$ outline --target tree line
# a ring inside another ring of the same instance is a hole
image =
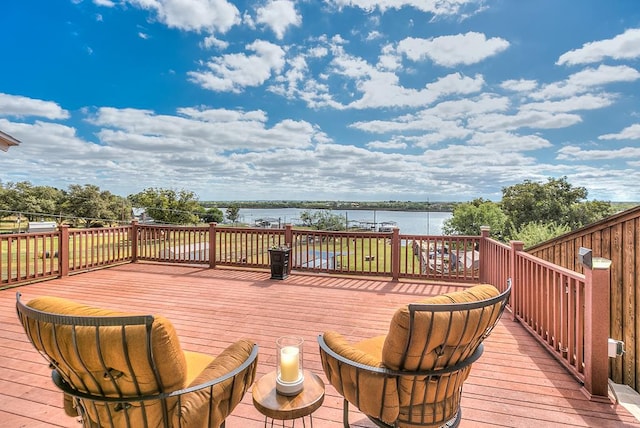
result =
[[[133,207],[143,208],[148,216],[161,223],[176,224],[196,224],[204,222],[222,222],[224,218],[222,211],[214,207],[208,209],[201,205],[193,192],[182,190],[178,191],[169,189],[149,188],[139,193],[123,197],[101,190],[97,185],[70,185],[66,191],[48,186],[35,186],[28,182],[0,184],[0,218],[12,217],[32,221],[54,220],[60,223],[64,222],[74,227],[99,227],[131,222],[133,215]]]
[[[503,188],[501,202],[494,202],[480,198],[464,203],[441,203],[392,201],[380,202],[302,201],[228,202],[200,202],[192,191],[157,188],[148,188],[138,193],[123,197],[102,190],[96,185],[70,185],[66,191],[48,186],[35,186],[28,182],[0,184],[0,218],[23,216],[29,221],[50,220],[67,223],[74,227],[97,227],[131,222],[133,207],[143,208],[148,216],[160,223],[188,225],[223,221],[225,217],[232,222],[237,221],[240,208],[298,208],[321,211],[302,213],[301,218],[305,226],[325,230],[342,230],[347,227],[341,216],[333,214],[331,210],[356,209],[370,209],[436,211],[440,210],[452,212],[452,217],[443,224],[443,234],[479,235],[481,226],[491,226],[491,236],[502,241],[521,240],[528,246],[547,240],[606,217],[614,213],[615,209],[609,201],[587,201],[587,188],[571,186],[566,177],[548,179],[545,184],[526,180],[522,183]],[[217,205],[227,205],[225,214]]]
[[[493,202],[479,198],[467,203],[458,204],[454,209],[452,217],[443,223],[443,234],[479,235],[481,226],[490,226],[492,238],[506,242],[512,240],[524,241],[526,247],[548,240],[602,219],[613,214],[616,210],[610,202],[594,200],[587,200],[588,193],[585,187],[574,187],[568,182],[566,177],[560,178],[549,178],[545,184],[526,180],[522,183],[503,188],[501,202]]]

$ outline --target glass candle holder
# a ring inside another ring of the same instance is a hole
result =
[[[284,336],[276,339],[276,355],[277,359],[276,368],[277,373],[276,382],[276,391],[280,394],[289,396],[298,394],[303,388],[304,381],[303,368],[303,345],[304,341],[301,337],[295,336]]]

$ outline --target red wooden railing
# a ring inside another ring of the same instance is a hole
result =
[[[0,235],[0,284],[4,286],[12,286],[39,280],[53,278],[59,275],[59,261],[58,252],[59,232],[45,232],[41,233]]]
[[[480,282],[496,285],[503,291],[507,284],[507,282],[511,276],[511,272],[513,268],[512,263],[512,248],[504,243],[489,238],[490,230],[484,227],[481,232],[480,249],[481,256]]]
[[[139,225],[133,224],[134,235],[138,237],[135,248],[132,252],[134,260],[161,261],[176,263],[184,263],[268,268],[270,263],[268,249],[287,245],[291,250],[291,268],[300,271],[385,276],[473,282],[479,280],[479,237],[463,236],[435,236],[401,235],[397,230],[393,233],[326,231],[294,229],[290,226],[280,229],[272,229],[233,227],[218,227],[214,223],[208,227],[178,227]]]
[[[131,226],[132,246],[133,244],[131,260],[136,261],[140,260],[176,263],[209,264],[209,227],[186,227],[139,225],[135,223]]]
[[[625,353],[620,358],[612,359],[610,363],[610,377],[615,383],[626,384],[640,393],[640,322],[638,322],[638,304],[640,296],[640,206],[639,205],[551,240],[526,249],[529,254],[574,271],[582,272],[582,265],[576,261],[580,246],[593,249],[593,256],[604,257],[612,261],[610,272],[611,299],[610,337],[624,342]]]
[[[79,272],[120,263],[131,261],[131,248],[130,241],[131,227],[126,226],[107,228],[77,229],[69,230],[66,226],[61,228],[61,237],[60,242],[68,242],[68,251],[59,251],[63,255],[62,262],[68,268],[69,272]],[[64,255],[68,255],[68,264],[64,263]]]
[[[518,321],[558,360],[580,381],[584,383],[584,393],[592,399],[608,401],[608,365],[609,283],[608,268],[593,268],[587,265],[582,266],[585,274],[574,272],[535,257],[523,251],[523,242],[513,241],[510,247],[489,238],[487,230],[483,230],[481,242],[481,281],[495,285],[502,290],[510,282],[512,286],[509,308],[513,319]]]
[[[556,266],[536,258],[519,249],[513,253],[515,269],[512,273],[512,280],[517,286],[512,297],[511,306],[513,314],[547,349],[582,381],[584,381],[585,293],[585,279],[584,275]]]
[[[282,229],[235,228],[219,227],[215,224],[203,227],[188,227],[140,225],[135,222],[128,226],[110,228],[71,230],[64,225],[56,232],[29,234],[0,235],[0,275],[2,287],[13,286],[125,262],[142,261],[218,265],[269,268],[269,248],[286,246],[291,249],[290,268],[301,271],[348,274],[389,276],[395,280],[402,278],[464,282],[480,282],[493,284],[503,292],[511,281],[512,293],[509,307],[513,318],[519,321],[569,370],[585,385],[585,392],[592,397],[607,397],[607,341],[609,313],[608,292],[608,269],[604,274],[586,267],[583,275],[542,260],[524,252],[521,243],[515,241],[509,246],[491,239],[488,229],[483,229],[481,236],[438,236],[400,235],[398,228],[389,233],[312,231],[293,228],[289,225]]]

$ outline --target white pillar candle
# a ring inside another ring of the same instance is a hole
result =
[[[280,362],[281,380],[284,382],[294,382],[298,380],[299,374],[299,349],[294,346],[286,346],[281,349]]]

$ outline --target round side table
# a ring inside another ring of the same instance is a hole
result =
[[[284,425],[284,420],[294,420],[301,417],[303,422],[303,427],[305,426],[304,417],[309,415],[311,426],[313,428],[313,422],[312,413],[322,405],[324,399],[325,389],[323,381],[315,374],[307,370],[304,370],[304,383],[303,390],[298,394],[294,396],[284,396],[276,392],[276,379],[277,373],[273,371],[265,375],[254,384],[252,393],[254,406],[265,416],[265,428],[267,425],[267,419],[272,418],[271,424],[273,427],[273,420],[282,420]]]

